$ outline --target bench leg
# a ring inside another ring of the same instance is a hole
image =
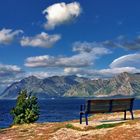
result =
[[[85,114],[86,125],[88,125],[88,114]]]
[[[133,111],[131,109],[130,113],[131,113],[132,120],[134,120]]]
[[[80,124],[82,124],[82,114],[80,112]]]
[[[126,111],[124,111],[124,120],[126,120]]]

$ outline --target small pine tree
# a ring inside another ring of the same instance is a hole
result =
[[[16,106],[10,111],[12,112],[10,112],[13,117],[13,124],[17,124],[30,123],[37,121],[39,117],[39,108],[37,102],[37,98],[35,96],[31,96],[31,94],[27,96],[27,92],[26,90],[22,90],[21,92],[20,90],[19,97],[18,95]]]

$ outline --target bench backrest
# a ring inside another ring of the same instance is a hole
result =
[[[129,111],[131,111],[133,107],[133,102],[134,98],[118,98],[120,99],[116,98],[118,99],[99,99],[87,100],[86,105],[85,111],[88,113],[101,113],[114,112]]]

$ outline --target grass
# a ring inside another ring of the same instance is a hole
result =
[[[125,122],[120,122],[122,123],[115,123],[103,124],[96,126],[88,126],[83,129],[82,129],[79,127],[77,127],[71,124],[70,123],[65,125],[65,128],[67,128],[80,131],[85,131],[97,129],[108,128],[115,127],[124,123]]]
[[[124,122],[120,123],[116,123],[106,124],[99,125],[94,128],[96,129],[109,128],[117,126],[123,123]]]
[[[66,124],[66,128],[73,128],[75,127],[71,124]]]
[[[67,128],[75,130],[82,131],[82,129],[78,127],[76,127],[71,124],[67,124],[66,123],[65,128]]]

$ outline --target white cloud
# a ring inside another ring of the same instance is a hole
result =
[[[43,78],[50,77],[51,76],[49,72],[42,71],[39,71],[35,72],[28,72],[23,76],[25,77],[34,76],[40,79],[45,79]]]
[[[56,70],[52,69],[50,69],[46,71],[35,71],[24,73],[26,74],[22,77],[26,78],[24,77],[34,76],[40,79],[43,79],[49,77],[56,76],[60,76],[65,75],[63,71],[62,70],[54,69]]]
[[[56,58],[52,56],[46,55],[41,56],[29,57],[25,60],[25,66],[30,67],[48,67],[46,66],[51,67],[52,65],[52,67],[56,64],[54,64],[56,60]]]
[[[72,75],[76,75],[81,74],[79,75],[89,74],[89,71],[84,70],[86,69],[78,68],[71,67],[67,67],[65,68],[64,69],[64,73],[70,75],[68,74]]]
[[[91,78],[96,78],[94,79],[99,78],[104,78],[111,77],[117,74],[124,73],[122,72],[135,73],[139,73],[140,71],[140,69],[138,69],[134,67],[122,67],[118,68],[114,68],[102,69],[98,70],[94,69],[90,69],[76,68],[66,68],[64,69],[64,73],[67,74],[74,75],[72,74],[77,75],[87,76]]]
[[[73,73],[77,73],[80,68],[76,68],[66,67],[65,69],[64,67],[64,72],[69,74],[70,72],[70,74]]]
[[[106,47],[122,48],[124,49],[131,50],[140,50],[140,36],[134,37],[136,38],[129,40],[131,39],[128,40],[126,36],[121,35],[114,40],[107,40],[103,42],[99,42]]]
[[[48,48],[53,46],[57,41],[61,39],[61,36],[57,34],[53,35],[48,35],[48,34],[44,32],[40,32],[42,33],[35,35],[37,36],[31,37],[24,37],[22,38],[20,43],[21,43],[22,46],[26,46],[39,47]]]
[[[27,58],[25,62],[25,66],[30,67],[82,67],[90,65],[91,61],[87,54],[77,54],[79,55],[75,55],[70,57],[66,57],[60,56],[62,57],[56,57],[47,55],[41,56],[31,57]]]
[[[75,42],[73,45],[73,51],[81,53],[92,53],[94,55],[102,55],[109,54],[112,52],[110,50],[104,47],[104,45],[96,42],[88,42],[84,41],[86,42]]]
[[[81,11],[81,8],[79,3],[78,2],[74,2],[67,4],[63,2],[61,3],[57,3],[50,6],[46,8],[43,12],[44,15],[45,13],[45,19],[46,17],[47,21],[45,24],[45,28],[48,29],[54,29],[56,25],[57,26],[71,21],[80,15]]]
[[[99,77],[103,78],[101,77],[111,77],[117,74],[119,74],[123,72],[134,73],[140,73],[140,54],[128,54],[130,55],[125,55],[114,60],[109,66],[110,67],[106,69],[102,69],[96,70],[98,69],[93,69],[89,68],[89,69],[73,67],[72,68],[70,67],[65,68],[64,71],[65,74],[70,74],[83,75],[95,78]]]
[[[21,30],[17,30],[13,31],[12,29],[8,29],[2,28],[4,29],[0,30],[0,44],[8,45],[9,44],[15,39],[15,35],[16,37],[19,33],[23,33],[23,31]]]
[[[73,51],[81,53],[84,52],[90,53],[95,45],[95,43],[90,43],[86,42],[80,43],[82,42],[75,42],[73,45]],[[97,46],[96,45],[96,47],[97,47]]]
[[[111,76],[125,72],[132,73],[136,73],[140,72],[140,69],[138,69],[134,67],[122,67],[118,68],[114,68],[104,69],[97,71],[97,74],[102,76],[105,77],[111,77]]]
[[[23,74],[24,72],[21,68],[15,65],[10,65],[0,64],[0,90],[4,90],[5,87],[11,84],[16,81],[17,81],[19,75]]]
[[[140,54],[139,53],[137,54],[133,54],[125,55],[114,60],[110,65],[111,68],[122,67],[133,67],[140,68]]]
[[[15,74],[20,73],[22,72],[21,68],[15,65],[8,65],[0,64],[0,76],[2,77],[3,76],[7,76]]]
[[[100,58],[103,54],[104,55],[111,53],[108,49],[101,47],[93,47],[93,44],[91,43],[87,43],[87,42],[85,43],[89,45],[87,46],[83,44],[84,43],[79,43],[79,45],[76,44],[76,47],[74,44],[73,49],[73,51],[77,51],[78,53],[69,57],[63,56],[55,56],[57,57],[46,55],[42,56],[30,57],[25,60],[25,66],[30,67],[84,67],[94,65],[95,60]],[[85,51],[87,50],[86,47],[89,47],[87,48],[91,51]],[[84,45],[84,50],[83,48]]]

